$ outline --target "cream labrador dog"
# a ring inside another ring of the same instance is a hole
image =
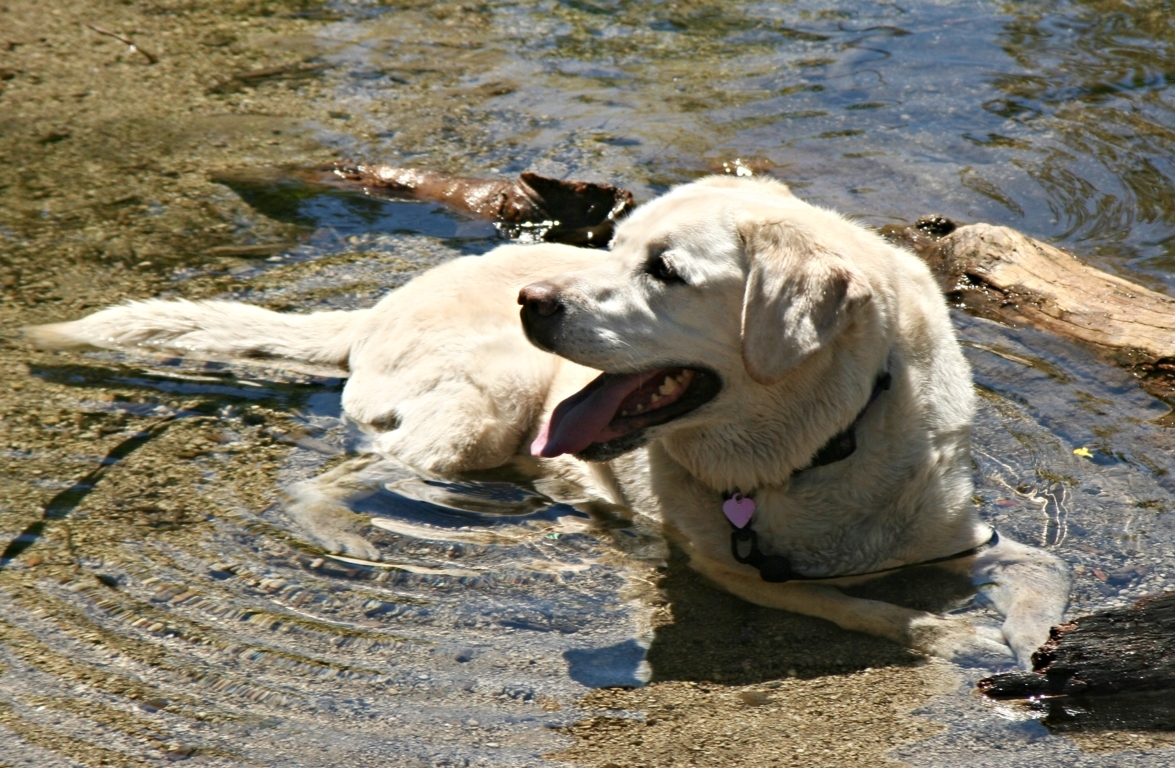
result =
[[[950,660],[1025,664],[1063,615],[1070,586],[1067,568],[1052,555],[999,536],[980,521],[971,501],[970,427],[975,407],[970,375],[933,276],[918,258],[837,215],[798,200],[780,182],[715,176],[676,189],[639,209],[619,226],[609,254],[554,245],[504,246],[484,256],[456,259],[418,277],[368,310],[290,315],[232,302],[141,301],[105,310],[78,321],[32,328],[27,332],[40,346],[144,348],[217,359],[265,359],[272,364],[338,370],[349,376],[343,395],[344,412],[371,435],[373,451],[438,476],[529,460],[597,497],[658,519],[699,570],[732,593],[757,604],[819,617]],[[901,568],[929,564],[970,572],[1004,620],[1001,628],[847,595],[837,588]],[[377,558],[372,546],[306,510],[322,510],[357,486],[335,475],[302,492],[293,516],[330,549]]]

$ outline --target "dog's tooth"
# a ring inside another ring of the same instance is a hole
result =
[[[642,404],[638,404],[635,410],[637,413],[641,413],[644,409],[644,405]]]
[[[622,410],[620,414],[622,417],[626,417],[630,415],[629,411],[626,410]]]
[[[650,402],[654,403],[658,402],[661,398],[662,396],[658,393],[653,393],[650,399]]]

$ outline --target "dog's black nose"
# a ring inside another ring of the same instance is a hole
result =
[[[528,285],[521,289],[517,302],[522,305],[521,318],[525,333],[532,343],[544,350],[553,351],[564,309],[557,287],[549,283],[541,282]]]
[[[562,310],[562,304],[559,298],[558,291],[554,286],[548,283],[541,282],[528,285],[521,289],[518,299],[518,303],[523,306],[526,313],[546,317],[554,315]]]

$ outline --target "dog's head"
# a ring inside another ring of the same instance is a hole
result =
[[[698,425],[736,399],[731,393],[775,388],[833,344],[871,304],[871,283],[850,257],[862,237],[876,250],[872,236],[840,217],[797,200],[784,185],[772,181],[715,177],[678,188],[638,210],[617,229],[611,256],[598,267],[526,286],[518,296],[526,335],[535,345],[605,374],[559,405],[533,447],[535,454],[549,457],[568,452],[589,460],[606,460],[685,426]]]

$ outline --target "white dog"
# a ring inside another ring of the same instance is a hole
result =
[[[264,358],[277,365],[331,367],[349,374],[342,401],[346,415],[372,434],[375,450],[426,472],[445,475],[493,467],[527,456],[599,497],[661,520],[668,535],[688,552],[693,566],[736,595],[755,603],[815,616],[950,659],[1016,660],[1024,666],[1066,609],[1068,570],[1052,555],[999,537],[979,520],[973,507],[969,439],[975,401],[970,377],[936,284],[922,261],[836,214],[803,203],[777,182],[716,176],[679,188],[638,210],[619,226],[609,254],[554,245],[510,246],[436,267],[366,310],[290,316],[232,302],[137,301],[73,322],[28,329],[43,347],[137,347],[212,358]],[[846,595],[835,587],[908,566],[934,563],[971,571],[1005,620],[1002,629]],[[305,515],[298,518],[329,547],[369,557],[377,554],[358,536],[337,536]]]

